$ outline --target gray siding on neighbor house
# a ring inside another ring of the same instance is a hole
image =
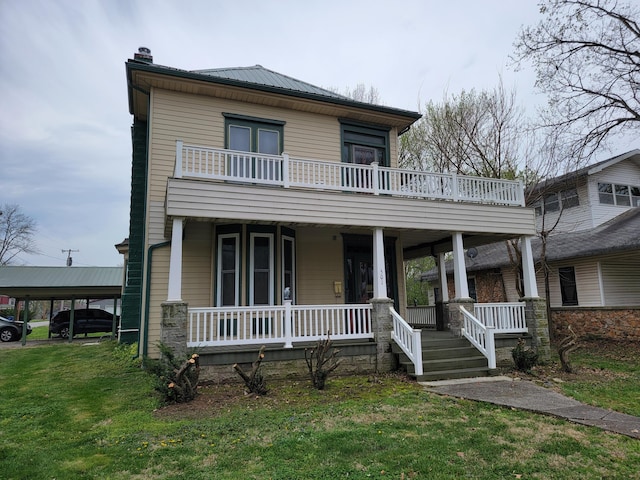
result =
[[[630,161],[623,161],[590,176],[589,179],[589,198],[592,208],[592,221],[594,227],[599,225],[623,213],[632,207],[600,204],[599,200],[598,183],[600,182],[624,185],[640,186],[640,168]]]
[[[635,306],[640,305],[640,253],[636,252],[621,258],[605,259],[601,260],[601,272],[604,291],[605,306]]]

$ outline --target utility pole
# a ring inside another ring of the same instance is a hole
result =
[[[70,267],[72,264],[73,258],[72,260],[71,253],[74,252],[79,252],[79,250],[67,249],[68,250],[61,249],[62,253],[68,253],[67,261],[66,262],[66,266]]]

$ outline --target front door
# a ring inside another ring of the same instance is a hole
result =
[[[372,238],[368,236],[352,235],[344,235],[345,253],[345,303],[366,304],[373,296],[373,285],[374,279]],[[385,253],[387,284],[387,297],[395,300],[393,304],[397,304],[397,282],[394,274],[395,270],[395,253],[393,239],[385,238]]]

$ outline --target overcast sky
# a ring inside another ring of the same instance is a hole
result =
[[[281,0],[191,0],[187,1],[123,0],[0,0],[0,204],[16,204],[37,222],[38,255],[20,255],[17,264],[64,266],[68,255],[61,250],[73,249],[73,265],[121,266],[122,259],[113,246],[128,236],[131,149],[130,128],[124,63],[141,46],[150,47],[155,63],[189,70],[259,65],[322,87],[336,88],[341,92],[362,83],[377,88],[384,105],[416,111],[428,100],[442,100],[444,91],[457,94],[462,89],[494,88],[501,73],[507,87],[516,87],[521,102],[531,109],[544,100],[533,92],[534,73],[529,68],[516,73],[507,65],[516,35],[522,25],[539,21],[538,7],[534,0],[413,0],[405,1],[373,0]]]

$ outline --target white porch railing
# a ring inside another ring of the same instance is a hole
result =
[[[463,326],[462,333],[488,360],[488,366],[491,370],[496,368],[496,357],[495,350],[494,327],[490,326],[486,326],[482,323],[473,315],[460,305],[460,309],[463,315]]]
[[[182,141],[176,141],[176,153],[175,178],[194,178],[233,181],[281,186],[285,188],[293,187],[400,196],[419,198],[524,206],[524,190],[521,182],[505,180],[379,167],[375,162],[369,165],[290,158],[288,154],[270,155],[204,147],[192,145],[184,145]]]
[[[275,344],[283,344],[290,349],[293,342],[314,341],[326,337],[328,332],[333,340],[373,339],[371,316],[371,304],[337,305],[287,305],[242,307],[200,308],[189,308],[189,316],[187,346],[191,347]]]
[[[525,304],[521,302],[515,302],[513,303],[479,303],[474,305],[474,315],[484,326],[490,326],[494,328],[494,333],[524,333],[528,332],[525,315]]]
[[[421,330],[412,328],[392,307],[390,309],[392,317],[393,325],[392,337],[415,366],[415,375],[423,375]]]
[[[411,325],[429,327],[436,327],[436,306],[416,306],[414,307],[407,307],[407,316],[406,321]]]

